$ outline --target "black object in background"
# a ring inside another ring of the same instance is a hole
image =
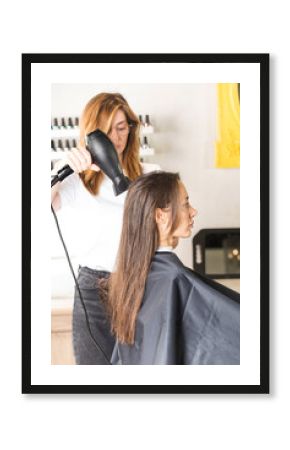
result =
[[[202,229],[193,237],[193,264],[194,270],[207,277],[216,279],[231,278],[240,278],[240,228],[220,228],[218,229]]]

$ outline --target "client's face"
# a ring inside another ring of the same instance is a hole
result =
[[[190,204],[188,194],[182,182],[180,182],[179,185],[179,224],[177,228],[173,233],[173,238],[185,238],[191,235],[194,222],[194,218],[198,212]]]

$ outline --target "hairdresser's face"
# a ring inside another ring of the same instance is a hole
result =
[[[193,208],[189,202],[188,194],[182,182],[179,182],[179,223],[177,229],[173,233],[173,237],[178,239],[179,238],[185,238],[191,235],[194,222],[194,218],[197,214],[197,210]]]
[[[112,122],[112,126],[108,133],[109,137],[113,143],[118,155],[122,154],[126,147],[128,139],[129,131],[130,130],[127,119],[124,112],[120,110],[118,110],[114,117]]]

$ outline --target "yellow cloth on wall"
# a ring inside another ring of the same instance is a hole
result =
[[[220,168],[236,168],[240,167],[240,104],[238,87],[238,83],[219,83],[217,86],[218,114],[218,137],[215,146],[215,167]]]

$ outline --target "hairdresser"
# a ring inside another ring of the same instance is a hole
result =
[[[73,315],[73,345],[76,364],[97,365],[107,364],[110,360],[115,341],[111,333],[105,308],[98,291],[98,278],[107,278],[114,267],[122,225],[123,209],[126,193],[115,196],[113,191],[112,182],[91,160],[91,156],[85,147],[85,138],[87,134],[97,129],[106,133],[114,145],[124,174],[131,180],[138,178],[141,174],[159,168],[155,165],[139,163],[139,120],[128,104],[124,97],[118,93],[100,93],[89,100],[80,118],[80,135],[78,148],[67,152],[67,158],[66,162],[75,172],[61,183],[57,183],[52,190],[52,206],[56,211],[69,205],[77,209],[82,221],[75,230],[76,239],[83,240],[84,248],[78,260],[79,267],[78,276],[78,281],[87,312],[90,326],[93,336],[105,353],[106,357],[98,349],[90,336],[83,307],[76,287],[75,292]]]

